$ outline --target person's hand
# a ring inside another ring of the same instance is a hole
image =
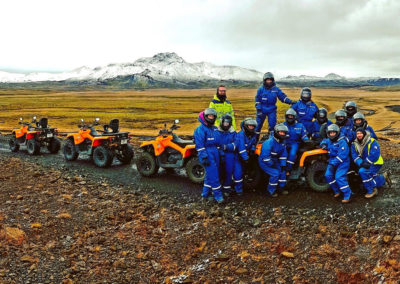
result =
[[[296,102],[295,101],[291,101],[290,105],[294,105]]]
[[[361,168],[364,168],[369,169],[371,166],[371,164],[365,161],[363,161],[360,165]]]
[[[202,165],[206,167],[209,166],[210,166],[210,162],[207,156],[203,158],[202,161]]]

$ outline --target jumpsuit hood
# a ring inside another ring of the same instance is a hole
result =
[[[204,117],[204,111],[203,111],[199,113],[198,121],[204,125],[204,126],[209,127],[210,127],[209,125],[206,121]]]

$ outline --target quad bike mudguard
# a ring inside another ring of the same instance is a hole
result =
[[[156,140],[143,142],[140,147],[142,148],[148,146],[152,147],[154,151],[155,156],[159,156],[160,155],[164,152],[165,148],[170,147],[176,150],[181,153],[183,158],[186,158],[191,156],[195,152],[196,152],[194,143],[193,145],[187,145],[183,148],[176,144],[173,140],[173,136],[171,135],[161,135],[163,136],[159,136],[155,139]]]
[[[308,157],[312,157],[318,155],[324,155],[328,153],[328,151],[321,149],[314,149],[316,150],[305,151],[301,157],[300,159],[299,166],[300,168],[304,167],[304,163],[305,161]]]
[[[28,126],[24,126],[19,129],[15,129],[13,132],[14,135],[15,133],[15,136],[17,139],[22,137],[28,133]]]

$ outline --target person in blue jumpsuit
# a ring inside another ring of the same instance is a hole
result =
[[[213,126],[217,117],[216,109],[208,108],[200,113],[198,119],[201,124],[194,130],[194,140],[200,163],[204,166],[206,174],[204,179],[203,190],[201,196],[206,199],[213,197],[219,203],[224,201],[221,189],[219,174],[219,152],[218,148],[220,144],[218,140],[219,135],[217,127]]]
[[[353,127],[353,117],[357,112],[357,107],[356,103],[352,101],[347,101],[349,102],[346,102],[344,109],[346,113],[352,127]]]
[[[313,123],[312,121],[318,111],[318,107],[317,106],[312,100],[312,93],[310,88],[306,87],[302,89],[300,95],[300,99],[291,107],[296,111],[297,115],[297,120],[304,125],[307,131],[307,133],[311,138],[311,136],[313,132]]]
[[[385,176],[379,173],[384,161],[380,153],[380,148],[379,143],[375,139],[371,137],[369,132],[368,132],[363,128],[358,128],[356,131],[356,137],[355,141],[351,144],[351,155],[354,162],[357,166],[359,175],[367,192],[365,195],[366,198],[371,198],[378,194],[378,188],[385,184],[385,178],[389,179],[387,174]],[[389,181],[389,185],[391,184],[390,179]]]
[[[333,123],[332,121],[328,120],[328,111],[324,108],[320,108],[312,124],[312,133],[311,138],[317,142],[320,143],[324,138],[328,138],[326,136],[326,128]]]
[[[250,160],[255,156],[255,152],[257,141],[256,135],[257,121],[252,118],[245,118],[241,123],[241,131],[236,135],[236,139],[237,151],[240,158],[235,161],[234,178],[235,190],[238,195],[241,195],[243,191],[243,167],[250,167]]]
[[[221,176],[224,176],[223,181],[222,189],[225,196],[229,196],[232,191],[232,187],[234,174],[237,174],[237,170],[235,173],[236,163],[240,163],[240,162],[237,150],[236,141],[236,136],[237,134],[233,127],[233,119],[231,115],[225,113],[220,119],[219,131],[220,153],[221,166],[220,168],[221,172]],[[241,188],[238,188],[241,194]]]
[[[289,99],[286,94],[282,92],[280,88],[276,86],[273,74],[270,72],[266,72],[263,77],[263,84],[257,91],[255,99],[255,106],[257,114],[256,120],[258,125],[256,130],[257,138],[259,137],[265,120],[268,115],[269,132],[272,132],[276,124],[277,118],[277,108],[276,104],[278,99],[282,102],[290,105],[294,103]]]
[[[337,124],[340,128],[340,135],[343,136],[344,136],[348,143],[350,143],[352,139],[353,136],[352,131],[352,124],[348,118],[347,117],[347,113],[343,110],[341,109],[335,112],[335,114],[336,126]]]
[[[347,140],[340,133],[340,129],[338,125],[334,124],[328,126],[327,131],[328,138],[324,139],[320,144],[322,149],[327,149],[329,156],[329,160],[327,169],[325,173],[325,177],[327,182],[330,186],[334,192],[334,197],[336,198],[340,196],[340,192],[344,193],[342,203],[346,203],[350,202],[352,192],[349,186],[347,178],[347,173],[349,169],[350,165],[350,152]]]
[[[285,170],[287,158],[287,152],[286,148],[285,141],[288,135],[288,129],[286,125],[282,124],[277,124],[274,129],[273,135],[267,140],[262,144],[261,153],[259,157],[259,166],[265,173],[269,175],[269,181],[268,185],[267,190],[270,196],[274,198],[278,196],[276,189],[278,185],[281,190],[285,187],[286,183],[286,172]]]
[[[356,138],[356,131],[358,128],[362,128],[368,132],[369,132],[371,138],[378,140],[378,138],[374,131],[372,127],[368,125],[367,120],[366,122],[365,117],[361,112],[357,112],[357,113],[353,115],[353,120],[352,135],[350,139],[350,142],[353,142]]]
[[[285,122],[283,123],[288,129],[288,137],[285,142],[286,142],[286,149],[288,154],[287,161],[286,171],[290,173],[295,163],[299,146],[301,141],[306,142],[310,142],[310,141],[307,135],[307,132],[303,124],[296,121],[296,112],[291,108],[286,111],[285,116]]]

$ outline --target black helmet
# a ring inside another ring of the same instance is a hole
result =
[[[290,108],[286,111],[285,116],[285,121],[289,124],[291,125],[295,123],[297,115],[296,111],[294,109]]]
[[[330,124],[332,125],[329,125],[326,132],[327,132],[327,135],[330,140],[336,141],[340,134],[340,130],[339,126],[335,124]],[[331,132],[335,132],[336,133],[335,136],[331,136],[330,134]]]
[[[274,128],[274,136],[280,143],[284,141],[288,136],[288,134],[289,130],[288,130],[287,126],[281,123],[282,124],[277,124]],[[285,132],[285,134],[284,135],[280,135],[279,132]]]
[[[252,118],[246,118],[242,121],[241,126],[241,127],[244,131],[246,135],[254,135],[256,130],[257,126],[258,125],[256,120]],[[249,128],[249,126],[254,126],[251,128]]]
[[[214,125],[215,121],[217,117],[217,111],[215,109],[211,108],[206,108],[204,112],[204,118],[207,123],[211,126]],[[207,116],[209,115],[213,115],[214,117],[213,119],[209,119]]]
[[[328,111],[324,108],[320,108],[318,111],[316,118],[319,124],[322,124],[327,122],[328,121],[327,114],[328,116]]]
[[[345,105],[345,110],[347,114],[347,115],[349,118],[353,117],[353,115],[357,113],[357,107],[356,103],[352,101],[348,101]]]
[[[312,93],[311,89],[307,87],[306,87],[301,90],[301,92],[300,97],[303,102],[307,102],[311,101]]]
[[[266,72],[263,76],[263,82],[264,86],[269,87],[273,86],[274,82],[275,82],[274,77],[274,75],[270,72]],[[271,79],[272,81],[272,83],[271,84],[267,84],[266,81],[267,79]]]
[[[361,112],[357,112],[357,113],[353,115],[353,121],[354,129],[361,128],[366,128],[366,121],[364,116]],[[356,123],[356,120],[361,120],[361,122],[360,123]]]
[[[231,115],[227,114],[226,114],[221,117],[220,126],[220,128],[225,131],[227,131],[231,128],[233,120]]]
[[[335,114],[336,124],[340,126],[342,126],[346,123],[347,117],[347,113],[343,110],[341,109],[335,112]]]

